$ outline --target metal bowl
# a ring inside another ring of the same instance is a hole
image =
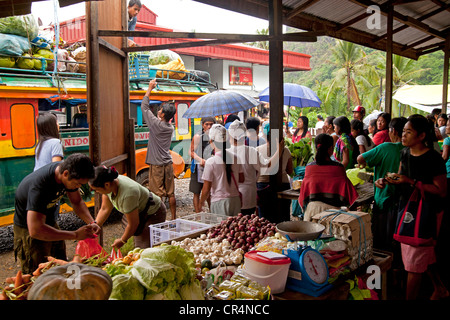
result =
[[[317,239],[321,235],[325,228],[325,226],[321,224],[307,221],[286,221],[276,225],[276,230],[282,235],[291,241],[304,241],[313,240]]]

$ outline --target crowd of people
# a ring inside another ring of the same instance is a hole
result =
[[[382,112],[368,123],[364,123],[365,109],[358,105],[353,111],[353,119],[341,116],[318,117],[317,133],[313,137],[307,116],[300,116],[295,127],[286,126],[281,132],[283,138],[273,134],[268,120],[250,116],[243,123],[237,115],[229,115],[221,125],[214,117],[201,118],[201,131],[193,137],[189,152],[192,162],[190,166],[191,174],[189,189],[193,194],[194,212],[207,211],[223,215],[256,214],[274,223],[291,220],[291,200],[279,199],[276,192],[291,189],[292,178],[295,174],[291,153],[285,145],[285,139],[290,139],[293,143],[308,138],[315,151],[314,156],[305,168],[298,202],[302,210],[301,219],[308,221],[316,214],[328,209],[338,209],[343,206],[352,207],[358,197],[355,187],[346,175],[347,170],[357,168],[373,171],[374,194],[371,209],[374,247],[393,252],[395,267],[402,266],[407,273],[407,298],[417,299],[423,274],[427,273],[434,284],[433,300],[449,295],[444,283],[448,283],[448,276],[442,271],[446,261],[446,236],[449,226],[446,202],[449,198],[447,186],[450,175],[450,124],[447,115],[437,111],[425,116],[416,114],[408,117],[391,117],[390,113]],[[14,251],[26,273],[32,272],[46,255],[66,259],[64,240],[79,240],[96,236],[114,208],[124,214],[125,229],[121,238],[115,240],[113,246],[120,249],[132,236],[137,246],[147,247],[149,242],[149,224],[165,222],[167,209],[176,219],[176,206],[174,178],[170,146],[174,128],[170,122],[176,111],[173,103],[163,103],[156,112],[149,103],[151,92],[157,84],[152,80],[142,102],[142,115],[150,131],[146,161],[149,165],[149,183],[147,188],[119,173],[112,167],[95,167],[86,155],[73,154],[64,159],[56,116],[50,113],[40,115],[37,121],[38,137],[34,170],[22,181],[17,189],[14,222]],[[418,189],[431,220],[420,219],[420,228],[433,229],[430,242],[425,245],[414,245],[394,240],[402,213],[408,211],[413,191]],[[74,212],[87,224],[75,231],[60,230],[56,222],[61,198],[66,195],[70,201]],[[95,221],[81,197],[79,188],[85,184],[101,195],[102,203]],[[169,208],[165,205],[163,198],[168,200]],[[279,175],[281,179],[276,181],[273,177]]]
[[[373,172],[374,195],[371,209],[374,248],[394,252],[394,267],[407,271],[406,296],[409,300],[417,298],[422,278],[425,273],[430,277],[434,286],[433,299],[445,298],[449,294],[444,284],[449,278],[441,271],[447,256],[442,249],[446,247],[445,233],[448,229],[448,211],[444,203],[448,199],[447,184],[450,174],[449,148],[450,144],[450,125],[445,114],[437,113],[427,117],[417,114],[407,117],[391,117],[390,113],[382,112],[368,124],[364,123],[365,109],[358,105],[353,111],[353,119],[344,116],[319,118],[321,133],[312,138],[316,156],[306,166],[298,200],[303,212],[301,219],[308,221],[316,214],[328,209],[339,209],[343,206],[352,207],[359,196],[354,186],[347,176],[346,170],[357,168]],[[275,223],[290,220],[290,200],[277,199],[276,191],[289,189],[293,171],[291,154],[282,141],[276,148],[270,148],[270,124],[266,121],[251,117],[244,122],[233,117],[224,127],[211,118],[209,131],[204,128],[202,150],[209,144],[216,153],[206,153],[210,158],[195,158],[194,163],[203,170],[200,204],[195,207],[197,212],[209,210],[213,213],[235,215],[237,211],[246,214],[256,213]],[[394,240],[394,234],[400,223],[401,214],[407,207],[414,189],[419,190],[430,214],[434,217],[430,222],[421,218],[420,224],[435,223],[431,241],[424,245],[418,246]],[[294,128],[286,128],[284,136],[295,141],[312,137],[307,117],[300,116]],[[269,179],[280,170],[282,178],[281,185],[276,190]],[[217,206],[218,201],[234,203]]]

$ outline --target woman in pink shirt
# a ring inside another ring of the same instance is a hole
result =
[[[391,142],[389,135],[389,124],[391,119],[391,115],[388,113],[384,112],[380,114],[379,114],[377,118],[377,123],[376,132],[375,132],[372,140],[375,145],[377,146],[382,143],[385,142]]]
[[[305,116],[300,116],[297,121],[297,127],[293,134],[291,134],[288,129],[286,132],[288,138],[292,138],[292,143],[295,143],[299,141],[303,138],[310,138],[312,137],[310,132],[308,131],[309,127],[309,121],[307,117]]]
[[[227,136],[227,130],[221,124],[214,124],[209,131],[211,145],[214,149],[214,156],[206,160],[202,178],[204,182],[201,194],[200,203],[203,206],[209,195],[211,195],[211,204],[210,209],[211,213],[221,214],[231,216],[237,215],[241,210],[241,200],[237,182],[244,183],[244,176],[242,166],[238,163],[235,155],[226,150]]]

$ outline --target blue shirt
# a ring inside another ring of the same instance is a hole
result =
[[[446,162],[447,178],[450,178],[450,156],[449,158]],[[446,145],[450,147],[450,137],[446,137],[443,142],[443,145]]]

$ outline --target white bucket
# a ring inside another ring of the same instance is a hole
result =
[[[257,254],[259,251],[250,251],[245,254],[244,258],[245,258],[243,270],[247,277],[255,281],[264,286],[269,286],[273,295],[284,291],[291,262],[290,258],[270,259]]]

